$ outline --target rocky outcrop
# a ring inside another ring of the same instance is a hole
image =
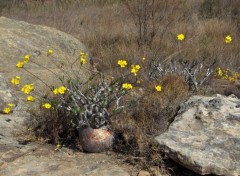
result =
[[[201,174],[211,174],[231,176],[236,176],[240,175],[240,99],[233,95],[226,97],[221,95],[217,95],[212,97],[196,96],[191,97],[188,101],[181,106],[179,113],[175,118],[174,122],[170,126],[167,132],[160,135],[156,139],[170,158],[171,158],[182,165],[192,170]]]
[[[0,72],[8,79],[9,79],[17,75],[19,75],[29,81],[34,80],[39,84],[43,83],[37,79],[39,78],[43,79],[47,83],[52,83],[57,80],[59,81],[57,77],[64,75],[62,68],[69,71],[71,75],[73,75],[74,69],[77,68],[75,71],[79,75],[79,79],[87,79],[89,75],[88,72],[88,68],[89,64],[85,65],[79,69],[80,64],[79,57],[79,53],[83,51],[86,52],[86,49],[84,45],[72,36],[60,31],[53,28],[48,27],[39,25],[33,25],[22,21],[18,21],[10,19],[4,17],[0,17]],[[16,68],[17,62],[23,59],[26,54],[30,54],[30,60],[28,64],[24,67],[32,73],[32,75],[22,69]],[[53,54],[48,57],[47,53],[49,49],[53,49]]]

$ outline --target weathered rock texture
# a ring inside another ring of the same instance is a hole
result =
[[[86,52],[86,49],[84,45],[72,36],[57,30],[56,29],[38,25],[29,24],[25,22],[9,19],[4,17],[0,17],[0,73],[2,72],[7,79],[9,79],[14,76],[18,75],[22,76],[26,84],[33,80],[40,84],[43,83],[37,79],[40,78],[47,83],[59,82],[58,77],[64,74],[61,68],[63,68],[71,74],[69,75],[73,75],[74,70],[79,75],[79,79],[85,79],[89,76],[87,67],[90,65],[85,65],[79,69],[80,63],[79,58],[79,54],[82,50]],[[29,63],[24,66],[27,70],[33,74],[30,74],[23,69],[16,68],[17,62],[23,59],[26,54],[30,54],[31,58]],[[51,56],[47,57],[47,51],[50,49],[54,50]],[[64,73],[66,78],[67,78],[66,73]]]
[[[1,111],[6,107],[8,103],[16,104],[17,103],[17,99],[12,90],[10,89],[9,88],[7,82],[3,76],[1,74],[0,77],[0,113],[2,113]]]
[[[170,126],[167,132],[155,138],[170,157],[177,162],[190,169],[201,174],[211,174],[233,176],[240,176],[240,99],[232,95],[228,97],[217,95],[213,97],[194,96],[181,106],[178,116],[176,116],[175,120]]]
[[[79,152],[78,151],[74,152],[69,149],[63,148],[59,151],[55,151],[55,147],[48,145],[41,145],[33,142],[29,142],[27,138],[23,136],[19,136],[21,127],[26,115],[21,117],[18,113],[14,113],[10,115],[0,115],[0,176],[40,176],[44,175],[59,176],[65,175],[80,176],[96,176],[100,175],[105,176],[129,176],[129,174],[120,167],[115,164],[111,158],[105,154],[90,154]]]

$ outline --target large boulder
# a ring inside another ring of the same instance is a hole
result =
[[[196,96],[191,97],[187,102],[182,105],[174,121],[170,126],[167,132],[166,132],[155,138],[163,148],[169,157],[184,166],[192,170],[201,174],[211,174],[231,176],[240,176],[240,99],[233,95],[227,97],[222,95],[217,95],[212,97]]]
[[[36,73],[39,78],[43,75],[47,76],[48,78],[53,74],[44,68],[46,68],[53,71],[58,69],[61,67],[75,68],[80,65],[80,62],[77,62],[77,58],[79,58],[79,52],[86,52],[86,47],[80,42],[76,39],[70,35],[60,31],[53,28],[48,27],[39,25],[33,25],[22,21],[18,21],[10,19],[4,17],[0,17],[0,72],[7,73],[19,73],[20,69],[16,68],[17,61],[23,60],[23,57],[27,54],[31,55],[30,61],[26,68],[35,73]],[[86,69],[81,69],[79,74],[84,78],[86,77]],[[46,52],[50,49],[53,49],[53,54],[48,57]],[[22,71],[21,73],[26,73],[26,71]],[[45,72],[41,73],[43,69]],[[60,69],[61,73],[63,71]]]
[[[39,25],[34,25],[21,21],[12,20],[4,17],[0,17],[0,73],[6,80],[9,84],[12,77],[21,76],[21,82],[18,86],[12,86],[13,89],[18,90],[22,86],[26,84],[34,83],[39,90],[41,91],[46,88],[46,84],[50,86],[53,85],[62,84],[58,77],[65,75],[65,78],[76,76],[79,79],[85,80],[89,78],[89,71],[91,66],[89,63],[82,66],[79,59],[80,52],[87,52],[84,45],[72,36],[53,28]],[[23,60],[26,54],[30,55],[30,62],[24,66],[24,69],[15,67],[18,61]],[[53,49],[53,54],[49,56],[46,55],[49,49]]]

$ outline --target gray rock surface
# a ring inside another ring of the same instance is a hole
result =
[[[8,103],[15,104],[17,104],[17,98],[14,94],[14,93],[9,87],[5,78],[1,75],[0,76],[0,113],[2,113],[2,110],[6,107]]]
[[[27,84],[33,80],[39,84],[43,83],[37,78],[41,78],[45,83],[60,83],[58,78],[64,74],[66,78],[66,71],[70,75],[75,75],[76,73],[79,75],[79,79],[86,80],[89,76],[89,68],[90,64],[85,65],[79,69],[80,63],[79,59],[79,55],[81,51],[87,52],[85,46],[80,42],[72,36],[60,31],[53,28],[48,27],[39,25],[33,25],[22,21],[18,21],[10,19],[4,17],[0,17],[0,73],[4,73],[4,75],[8,80],[17,75],[21,76],[23,81]],[[23,59],[26,54],[30,54],[30,59],[29,63],[24,66],[25,70],[20,68],[16,68],[17,62]],[[51,56],[47,57],[47,51],[50,49],[54,50]],[[64,71],[60,68],[64,68],[65,72]],[[28,70],[29,72],[25,71]]]
[[[167,132],[166,132],[155,138],[163,148],[169,157],[184,166],[192,170],[201,174],[211,174],[231,176],[240,176],[240,99],[239,99],[233,95],[226,97],[221,95],[217,95],[212,97],[196,96],[191,97],[187,102],[182,105],[180,110],[174,121],[170,126]]]
[[[111,157],[105,154],[91,154],[79,152],[74,152],[67,148],[63,148],[59,151],[56,151],[54,146],[44,144],[42,145],[35,143],[19,137],[20,131],[22,124],[26,116],[21,116],[17,113],[18,114],[14,113],[10,115],[0,115],[0,175],[3,176],[45,176],[60,176],[64,175],[81,176],[95,176],[99,175],[106,176],[129,176],[129,174],[120,167],[115,164],[111,158]]]

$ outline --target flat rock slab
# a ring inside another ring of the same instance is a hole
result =
[[[26,118],[22,116],[22,117],[14,113],[10,115],[0,115],[0,175],[3,176],[39,176],[47,175],[56,176],[68,175],[77,176],[95,176],[99,175],[106,176],[129,176],[129,174],[120,167],[115,164],[111,159],[111,157],[103,153],[94,154],[77,152],[73,152],[72,150],[66,148],[62,148],[59,152],[55,150],[54,146],[48,145],[43,145],[21,141],[19,139],[16,135],[19,131],[19,126],[22,125],[23,121]]]
[[[200,174],[211,174],[233,176],[240,176],[240,99],[232,95],[228,97],[217,95],[212,97],[196,96],[191,97],[187,102],[182,105],[178,115],[170,126],[168,131],[155,138],[163,148],[169,157],[184,166]]]

